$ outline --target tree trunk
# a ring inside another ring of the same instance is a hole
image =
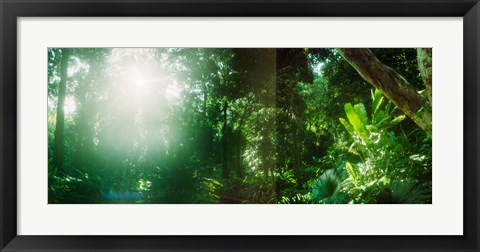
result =
[[[430,48],[418,48],[417,51],[417,60],[420,73],[421,76],[424,83],[426,87],[427,96],[431,104],[432,100],[432,49]]]
[[[222,177],[225,178],[229,178],[228,150],[227,136],[228,132],[227,127],[227,116],[228,104],[226,99],[226,97],[224,101],[223,114],[224,119],[223,126],[223,134],[222,138],[223,146],[223,158]]]
[[[294,134],[293,132],[295,141],[293,143],[293,153],[292,153],[294,161],[293,164],[294,172],[298,182],[301,184],[304,182],[301,176],[300,169],[301,171],[301,148],[300,144],[301,144],[300,140],[299,131],[300,130],[296,124],[295,123],[293,127],[291,127],[295,130]]]
[[[391,68],[381,63],[373,53],[368,49],[364,49],[338,48],[337,50],[347,62],[355,68],[362,78],[375,87],[383,92],[383,94],[408,116],[421,128],[427,132],[427,134],[431,136],[432,132],[432,118],[430,109],[430,104],[427,104],[411,85],[406,81],[404,77]]]
[[[238,178],[243,178],[243,172],[241,152],[242,142],[242,135],[240,131],[235,131],[234,133],[233,131],[234,140],[235,138],[234,143],[232,147],[234,148],[234,162],[236,174]]]
[[[201,81],[203,82],[203,111],[204,115],[205,125],[207,125],[208,118],[207,109],[207,99],[208,95],[207,90],[207,86],[205,81]]]
[[[54,146],[53,157],[53,161],[55,165],[59,171],[63,171],[64,167],[64,162],[63,164],[64,156],[64,106],[66,93],[66,89],[68,64],[68,60],[70,53],[70,49],[65,48],[62,49],[61,72],[61,79],[59,84],[58,93],[58,97],[56,119],[56,124]]]

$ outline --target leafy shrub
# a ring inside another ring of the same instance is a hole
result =
[[[421,139],[422,152],[418,153],[418,143],[411,144],[408,137],[404,132],[398,136],[392,128],[405,119],[405,115],[397,115],[391,102],[384,104],[384,98],[380,90],[375,90],[372,94],[372,100],[371,115],[369,116],[364,105],[360,102],[355,105],[347,103],[344,107],[347,119],[340,118],[340,121],[351,137],[351,143],[348,151],[359,158],[353,161],[345,162],[339,167],[325,171],[316,181],[312,189],[312,201],[320,203],[398,203],[407,204],[431,202],[431,180],[428,176],[431,171],[431,140],[424,134]]]
[[[48,200],[49,204],[61,203],[66,204],[101,203],[103,198],[103,194],[101,190],[99,178],[72,168],[70,169],[75,171],[75,174],[65,174],[61,175],[57,174],[57,169],[50,167],[48,175]]]
[[[282,197],[279,202],[281,204],[311,204],[312,202],[312,198],[310,193],[306,193],[308,194],[297,194],[291,197]]]

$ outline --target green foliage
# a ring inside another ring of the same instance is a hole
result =
[[[419,187],[410,182],[403,182],[395,181],[383,189],[379,194],[377,203],[382,204],[418,204],[431,202],[431,191],[424,188]]]
[[[338,204],[347,203],[347,199],[346,195],[342,192],[344,184],[345,178],[344,170],[340,168],[341,169],[330,169],[324,172],[315,183],[312,188],[312,198],[313,202],[317,203],[332,204]]]
[[[354,131],[358,137],[360,137],[365,143],[366,146],[370,143],[369,138],[369,133],[367,130],[367,122],[368,120],[366,116],[366,112],[364,107],[362,103],[357,104],[354,108],[350,103],[346,103],[348,104],[345,104],[345,111],[351,126],[346,127],[349,132],[353,132]],[[345,120],[342,120],[342,124],[345,123]],[[353,127],[353,131],[352,130]]]
[[[175,204],[219,204],[242,203],[252,204],[373,203],[431,203],[431,140],[385,98],[380,90],[370,91],[363,80],[350,65],[332,49],[269,48],[73,48],[68,60],[62,61],[63,48],[48,48],[48,203]],[[397,67],[410,78],[417,74],[411,49],[375,49],[382,61]],[[58,85],[62,80],[61,69],[67,69],[64,113],[64,133],[57,138]],[[61,160],[64,167],[58,169],[54,163],[56,137],[65,149]]]
[[[48,190],[49,197],[48,200],[49,204],[54,204],[58,203],[67,204],[95,203],[99,203],[103,202],[103,195],[99,183],[100,182],[98,177],[93,177],[86,173],[80,171],[76,171],[76,174],[68,175],[57,175],[57,169],[53,167],[49,169],[48,176],[48,181],[49,185]]]
[[[369,120],[363,103],[359,103],[354,106],[348,103],[345,106],[345,110],[348,120],[341,118],[340,121],[349,133],[353,141],[349,151],[358,156],[364,161],[362,166],[364,173],[372,175],[374,179],[379,179],[380,173],[387,173],[392,167],[388,160],[394,155],[401,151],[402,146],[398,143],[394,132],[391,128],[405,119],[404,115],[394,116],[395,109],[391,109],[391,102],[382,107],[383,99],[379,90],[375,90],[372,94],[372,104],[373,112]],[[350,167],[354,167],[350,164],[346,165]]]
[[[279,202],[281,204],[312,204],[312,198],[310,194],[309,193],[307,194],[295,194],[295,195],[291,197],[287,197],[283,196]]]
[[[416,181],[415,177],[408,177],[404,176],[405,171],[412,169],[416,169],[415,165],[411,166],[406,166],[406,162],[415,161],[422,163],[428,159],[425,155],[405,155],[409,150],[404,147],[414,147],[408,142],[408,138],[404,135],[397,136],[392,127],[405,120],[405,115],[395,115],[395,107],[393,110],[390,102],[383,106],[383,96],[379,90],[375,90],[372,94],[372,113],[369,120],[366,110],[361,102],[354,106],[348,103],[344,106],[348,121],[340,117],[340,121],[351,136],[352,143],[348,151],[360,157],[360,162],[354,163],[346,162],[345,167],[348,177],[345,181],[345,191],[354,202],[363,203],[375,203],[380,196],[385,200],[387,192],[391,192],[388,197],[398,200],[402,199],[404,203],[409,203],[416,202],[411,198],[424,198],[417,195],[419,191],[427,195],[424,191],[413,187],[411,182],[404,184],[400,184],[394,181],[402,178],[408,181]]]

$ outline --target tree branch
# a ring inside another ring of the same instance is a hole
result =
[[[380,62],[376,56],[368,49],[337,48],[337,50],[340,54],[351,66],[355,68],[362,78],[375,87],[383,92],[383,94],[408,116],[421,128],[427,132],[431,136],[432,132],[431,113],[429,109],[430,105],[426,103],[411,85],[406,81],[404,77],[391,68]]]

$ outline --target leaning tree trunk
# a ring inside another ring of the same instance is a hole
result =
[[[431,104],[432,100],[432,49],[430,48],[418,48],[417,51],[417,60],[420,73],[421,76],[424,83],[426,87],[427,96]]]
[[[68,64],[68,60],[70,53],[70,49],[66,48],[62,49],[61,72],[60,81],[58,91],[58,97],[56,117],[56,127],[54,137],[53,162],[59,171],[62,171],[64,168],[64,115],[64,107],[66,92],[67,74]]]
[[[430,108],[430,104],[427,103],[405,79],[405,78],[391,68],[380,62],[376,56],[368,49],[364,49],[338,48],[337,50],[346,61],[355,68],[362,78],[375,87],[383,92],[383,94],[408,116],[421,128],[427,132],[427,134],[431,136],[432,132],[432,118]]]

